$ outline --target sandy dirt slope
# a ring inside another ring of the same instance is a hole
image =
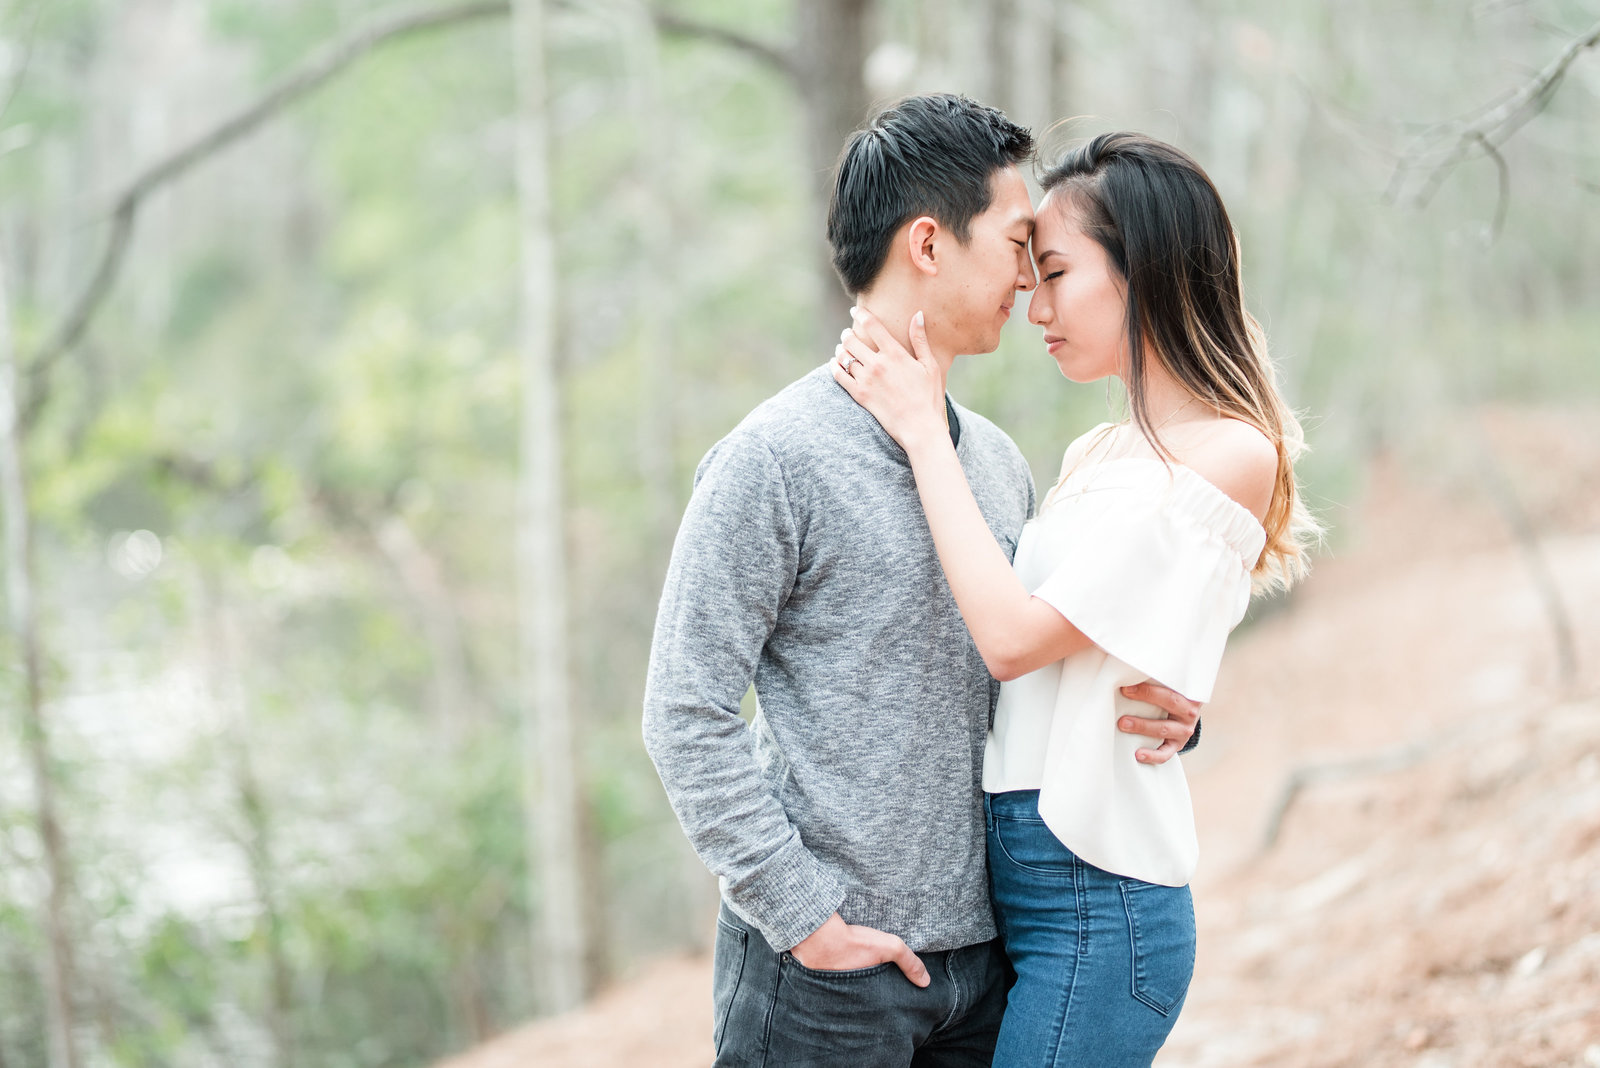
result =
[[[1355,513],[1335,517],[1352,532],[1293,603],[1237,635],[1206,722],[1205,744],[1186,760],[1201,825],[1203,859],[1195,890],[1201,940],[1196,977],[1184,1015],[1158,1063],[1162,1068],[1270,1066],[1584,1066],[1600,1068],[1600,434],[1597,413],[1488,413],[1490,435],[1535,524],[1572,623],[1580,668],[1576,680],[1560,681],[1551,626],[1521,553],[1471,463],[1440,463],[1426,483],[1377,466]],[[570,1016],[534,1023],[449,1062],[448,1068],[709,1064],[709,971],[704,957],[661,961]],[[1333,770],[1295,795],[1270,849],[1264,835],[1291,771],[1312,766]],[[1385,762],[1340,778],[1336,770],[1375,757]]]

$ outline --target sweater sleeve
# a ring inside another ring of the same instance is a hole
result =
[[[1254,518],[1212,488],[1186,484],[1164,491],[1137,484],[1095,488],[1073,501],[1056,534],[1062,545],[1061,565],[1032,593],[1055,608],[1104,651],[1195,701],[1209,700],[1229,632],[1242,617],[1250,596],[1249,568],[1239,546],[1248,552]]]
[[[767,445],[752,434],[736,431],[710,451],[697,471],[695,488],[676,539],[657,616],[644,698],[643,739],[685,832],[704,864],[723,880],[729,903],[755,926],[775,949],[787,950],[821,926],[844,900],[844,882],[807,848],[758,769],[740,702],[754,677],[759,655],[794,584],[801,543],[780,466]]]

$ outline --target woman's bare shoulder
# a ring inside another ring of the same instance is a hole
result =
[[[1242,420],[1231,418],[1221,418],[1209,423],[1174,452],[1178,460],[1252,512],[1258,520],[1264,519],[1277,484],[1279,456],[1276,444],[1260,429]]]

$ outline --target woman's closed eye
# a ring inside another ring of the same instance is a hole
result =
[[[1065,271],[1063,270],[1057,270],[1046,275],[1041,279],[1041,283],[1052,281],[1064,275]]]

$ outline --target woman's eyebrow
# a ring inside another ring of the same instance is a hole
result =
[[[1051,249],[1047,249],[1038,253],[1036,257],[1037,262],[1041,264],[1048,258],[1053,256],[1060,257],[1064,257],[1064,253]]]

